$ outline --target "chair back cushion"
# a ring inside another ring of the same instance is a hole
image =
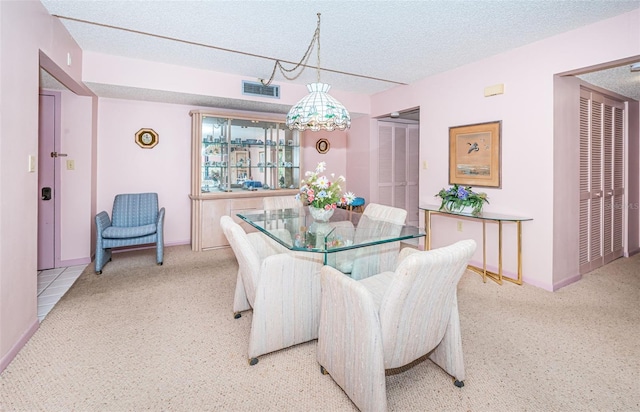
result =
[[[112,217],[112,226],[119,227],[132,227],[143,226],[153,224],[157,224],[158,216],[158,198],[157,193],[140,193],[136,194],[120,194],[115,197],[113,206]]]
[[[301,200],[292,195],[288,196],[268,196],[263,198],[263,209],[266,210],[283,209],[287,209],[298,208],[303,207]]]
[[[410,254],[402,261],[394,273],[393,278],[381,301],[379,313],[383,339],[385,368],[395,368],[406,364],[425,355],[437,346],[444,336],[452,311],[457,302],[457,285],[466,269],[468,262],[476,248],[476,242],[470,239],[461,241],[446,247]]]
[[[362,216],[367,216],[374,219],[379,220],[390,222],[395,224],[404,225],[407,214],[406,210],[390,206],[382,205],[374,203],[370,203],[365,209]]]
[[[247,234],[230,216],[225,215],[220,218],[220,223],[224,233],[228,240],[238,262],[239,268],[239,273],[241,277],[249,303],[253,306],[255,299],[256,288],[258,280],[261,262],[260,257],[253,245]]]
[[[376,238],[383,234],[394,237],[399,235],[407,215],[407,211],[403,209],[374,203],[370,203],[365,209],[356,229],[354,243],[361,243],[372,238]],[[350,272],[353,279],[359,280],[381,272],[394,270],[396,261],[400,248],[399,242],[394,242],[355,250],[352,266]]]

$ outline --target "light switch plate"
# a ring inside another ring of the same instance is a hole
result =
[[[36,168],[36,159],[34,155],[29,155],[28,158],[28,172],[32,173],[35,172]]]

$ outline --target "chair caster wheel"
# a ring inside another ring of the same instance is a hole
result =
[[[256,365],[258,363],[258,359],[256,358],[250,358],[248,361],[249,365],[252,366]]]
[[[241,313],[237,312],[235,313],[234,314],[234,319],[238,319],[241,318],[242,314],[241,316]]]
[[[464,386],[464,382],[462,381],[460,381],[456,379],[455,381],[454,379],[454,385],[459,388],[465,387]]]
[[[328,371],[322,366],[320,366],[320,370],[323,375],[328,375]]]

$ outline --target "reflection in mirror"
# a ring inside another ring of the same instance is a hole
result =
[[[296,189],[300,180],[299,164],[300,160],[299,147],[299,132],[286,129],[283,123],[265,120],[228,118],[203,115],[200,129],[202,146],[201,189],[203,193],[222,191],[289,189]]]

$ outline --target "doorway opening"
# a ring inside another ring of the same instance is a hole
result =
[[[60,199],[58,195],[60,187],[60,177],[58,157],[64,154],[59,153],[60,143],[60,93],[51,91],[41,91],[39,97],[39,127],[38,172],[38,206],[37,267],[38,271],[60,267]]]

